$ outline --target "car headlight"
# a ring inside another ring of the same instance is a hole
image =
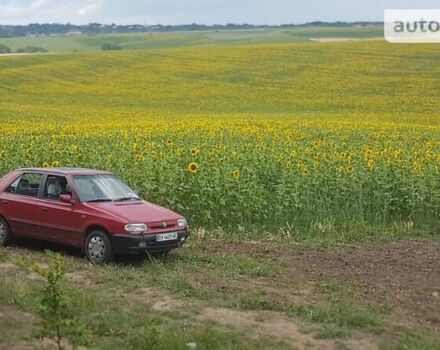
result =
[[[128,224],[124,226],[125,231],[126,231],[130,233],[142,233],[148,230],[148,228],[146,224]]]
[[[178,219],[178,226],[181,227],[186,227],[187,225],[187,220],[184,218],[180,218],[182,219]]]

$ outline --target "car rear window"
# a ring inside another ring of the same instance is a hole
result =
[[[7,188],[6,192],[15,194],[20,195],[32,197],[37,197],[39,189],[41,184],[42,178],[42,174],[38,173],[26,173],[17,179]]]

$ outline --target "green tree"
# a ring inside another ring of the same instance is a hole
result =
[[[6,54],[11,53],[11,49],[7,46],[6,45],[0,44],[0,54]]]
[[[106,51],[109,50],[122,50],[122,47],[118,44],[109,42],[102,44],[102,50]]]

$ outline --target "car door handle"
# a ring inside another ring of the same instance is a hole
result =
[[[5,200],[1,201],[4,202],[2,203],[6,205],[9,204],[9,201]]]
[[[44,207],[42,207],[42,211],[47,212],[48,210],[48,208]]]

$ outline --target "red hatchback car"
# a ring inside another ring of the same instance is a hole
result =
[[[112,261],[115,255],[145,252],[153,254],[165,254],[183,244],[189,236],[189,229],[185,218],[167,209],[140,199],[137,194],[112,173],[103,171],[73,168],[58,168],[52,169],[31,168],[16,170],[0,179],[0,246],[5,245],[13,238],[33,238],[77,247],[82,249],[91,262],[100,263]]]

